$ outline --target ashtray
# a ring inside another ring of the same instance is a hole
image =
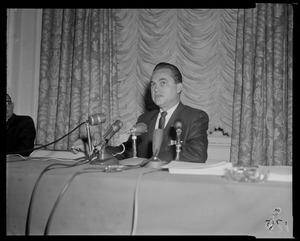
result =
[[[259,167],[247,166],[235,166],[231,168],[227,168],[223,171],[225,172],[224,176],[226,179],[241,182],[251,183],[260,182],[267,180],[270,171],[266,169],[260,169]]]

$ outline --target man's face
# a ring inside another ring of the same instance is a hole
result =
[[[155,71],[152,75],[150,83],[151,83],[151,95],[154,102],[154,103],[162,109],[167,110],[174,106],[179,100],[179,94],[182,88],[182,83],[178,83],[177,85],[171,75],[171,71],[168,69],[160,69]]]
[[[8,119],[13,113],[14,104],[11,100],[9,96],[7,96],[6,99],[6,119]]]

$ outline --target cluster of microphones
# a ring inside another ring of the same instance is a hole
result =
[[[123,122],[119,120],[116,120],[110,127],[104,135],[100,143],[95,147],[95,151],[99,152],[100,151],[104,148],[112,137],[122,128],[123,124]],[[106,120],[106,116],[102,113],[98,113],[100,114],[95,114],[88,117],[87,123],[91,125],[98,125],[104,123]],[[140,135],[146,132],[147,132],[147,125],[143,123],[138,123],[130,129],[127,133],[128,134],[136,135]]]
[[[109,141],[115,133],[119,131],[122,127],[123,126],[123,122],[119,120],[116,120],[111,126],[108,131],[104,134],[103,138],[108,140]],[[106,116],[102,113],[98,114],[96,114],[89,116],[87,122],[91,125],[98,125],[104,123],[106,120]],[[125,134],[132,134],[139,135],[144,133],[147,132],[147,125],[143,123],[139,123],[135,125]]]
[[[116,120],[110,127],[105,134],[104,134],[102,139],[99,144],[95,147],[94,152],[98,152],[102,150],[113,136],[122,128],[123,124],[123,122],[119,120]],[[106,120],[106,116],[102,113],[98,113],[100,114],[95,114],[88,117],[87,123],[91,125],[98,125],[104,123]]]
[[[110,127],[107,131],[103,136],[103,137],[99,144],[95,147],[94,151],[99,152],[104,148],[112,137],[122,128],[123,124],[123,122],[119,120],[116,120]],[[181,144],[180,137],[183,125],[182,121],[178,120],[174,122],[173,126],[175,129],[177,134],[176,135],[176,144],[177,148],[176,150],[177,154],[176,158],[178,161],[180,149]],[[143,123],[139,123],[135,125],[130,129],[130,130],[126,132],[126,134],[130,134],[134,136],[137,136],[142,134],[148,131],[147,129],[147,125]],[[95,114],[88,117],[87,123],[91,125],[98,125],[104,123],[106,120],[106,116],[102,113],[97,113],[99,114]],[[159,150],[153,150],[154,153],[158,151],[159,151],[162,141],[162,133],[156,132],[154,130],[153,137],[153,142],[155,142],[153,146]],[[157,135],[157,137],[155,133],[159,134]]]

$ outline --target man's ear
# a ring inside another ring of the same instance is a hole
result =
[[[183,87],[182,83],[178,83],[177,86],[177,93],[180,93],[181,92]]]

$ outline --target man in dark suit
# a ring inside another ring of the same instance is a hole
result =
[[[6,146],[7,144],[6,151],[7,154],[16,154],[18,153],[24,156],[29,156],[32,151],[34,147],[34,141],[36,136],[36,132],[34,123],[33,119],[29,116],[16,115],[13,111],[14,111],[14,104],[11,99],[11,98],[7,93],[6,100]]]
[[[139,116],[137,123],[145,123],[148,128],[147,132],[137,136],[137,157],[149,158],[153,156],[152,149],[152,140],[154,129],[158,129],[160,113],[167,111],[163,134],[163,138],[158,157],[164,161],[171,161],[175,159],[176,155],[176,146],[174,145],[176,137],[176,131],[173,125],[175,121],[179,120],[182,124],[182,131],[180,137],[181,142],[180,161],[195,162],[199,162],[204,163],[207,159],[207,151],[208,143],[207,134],[209,119],[207,113],[202,110],[196,109],[185,105],[180,102],[180,94],[182,90],[182,76],[177,67],[171,64],[162,62],[156,65],[153,71],[150,82],[151,88],[151,96],[153,101],[159,108],[143,114]],[[132,141],[130,137],[123,145],[125,146],[125,152],[116,156],[119,159],[129,158],[132,157]],[[107,153],[116,153],[122,151],[122,146],[116,147],[107,147]],[[75,142],[73,152],[76,153],[76,149],[82,149]]]

